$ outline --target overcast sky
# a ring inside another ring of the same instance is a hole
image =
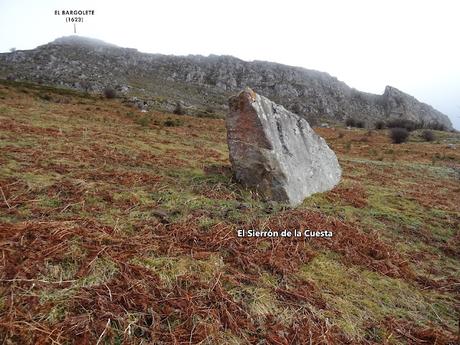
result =
[[[382,94],[386,85],[392,85],[435,107],[450,117],[456,128],[460,130],[460,1],[435,0],[431,1],[393,0],[346,0],[298,0],[266,1],[250,0],[144,0],[115,1],[97,0],[88,1],[56,0],[0,0],[0,52],[7,52],[10,48],[31,49],[59,37],[73,34],[73,25],[65,22],[64,17],[54,16],[54,10],[72,9],[95,10],[95,16],[86,18],[84,23],[77,25],[77,34],[96,38],[125,47],[132,47],[144,52],[185,55],[190,54],[221,54],[232,55],[245,60],[265,60],[325,71],[359,90]]]

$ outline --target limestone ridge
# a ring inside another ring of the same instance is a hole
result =
[[[326,73],[264,61],[245,61],[229,56],[177,56],[141,53],[135,49],[122,48],[97,40],[75,36],[61,38],[32,50],[0,54],[0,78],[11,78],[98,92],[108,86],[113,87],[128,97],[142,100],[148,107],[172,111],[177,102],[181,101],[191,115],[210,111],[221,114],[228,112],[227,101],[232,94],[248,86],[257,92],[284,106],[291,111],[309,119],[318,118],[334,121],[341,121],[350,117],[364,120],[370,123],[380,120],[399,118],[442,124],[452,130],[452,125],[448,117],[431,107],[392,87],[387,87],[382,95],[369,94],[351,88],[344,83]]]
[[[313,131],[306,120],[247,88],[229,100],[229,113],[226,119],[227,137],[230,159],[236,179],[244,185],[259,192],[265,199],[288,203],[293,206],[300,204],[305,198],[315,193],[330,190],[340,181],[341,170],[336,156],[323,139]]]

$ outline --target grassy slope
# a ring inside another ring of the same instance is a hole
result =
[[[75,93],[22,84],[3,82],[0,86],[0,244],[1,251],[0,340],[16,343],[125,343],[218,344],[255,344],[264,339],[268,344],[374,344],[454,344],[458,328],[458,310],[460,282],[459,135],[439,132],[440,142],[421,143],[414,134],[409,144],[391,145],[383,131],[369,133],[363,130],[317,129],[337,153],[343,169],[342,183],[331,192],[314,195],[295,210],[261,202],[255,194],[238,186],[231,178],[224,121],[156,113],[142,113],[115,100],[104,100]],[[335,232],[332,240],[235,239],[236,228],[277,229],[328,229]],[[456,143],[456,148],[449,148],[447,143]]]

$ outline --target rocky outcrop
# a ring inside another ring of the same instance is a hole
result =
[[[134,49],[122,48],[93,39],[72,36],[62,38],[32,50],[0,54],[0,77],[4,78],[8,77],[97,92],[109,86],[130,97],[136,97],[149,107],[171,111],[180,100],[191,114],[212,113],[225,114],[227,110],[227,100],[230,95],[248,86],[257,92],[284,106],[291,111],[308,119],[320,118],[331,121],[341,121],[351,117],[364,120],[370,124],[378,120],[386,120],[391,117],[395,117],[442,124],[448,129],[452,129],[452,125],[447,116],[420,102],[408,95],[389,86],[383,95],[376,95],[358,91],[326,73],[268,62],[258,61],[247,62],[230,56],[172,56],[141,53]]]
[[[341,170],[336,156],[323,139],[313,131],[306,120],[247,88],[229,100],[229,112],[226,121],[230,159],[236,179],[246,186],[254,189],[266,199],[288,203],[294,206],[299,204],[307,197],[315,193],[330,190],[339,182],[341,175]]]
[[[387,86],[382,97],[382,103],[385,107],[384,112],[389,119],[398,119],[402,118],[415,122],[419,122],[427,124],[434,123],[443,124],[447,129],[452,129],[451,123],[443,120],[445,115],[426,104],[418,101],[413,97],[393,87]]]

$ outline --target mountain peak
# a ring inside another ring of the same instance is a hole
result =
[[[75,46],[98,47],[104,47],[121,48],[114,44],[108,43],[102,40],[83,36],[73,35],[68,36],[64,36],[56,39],[49,44],[71,45]]]

